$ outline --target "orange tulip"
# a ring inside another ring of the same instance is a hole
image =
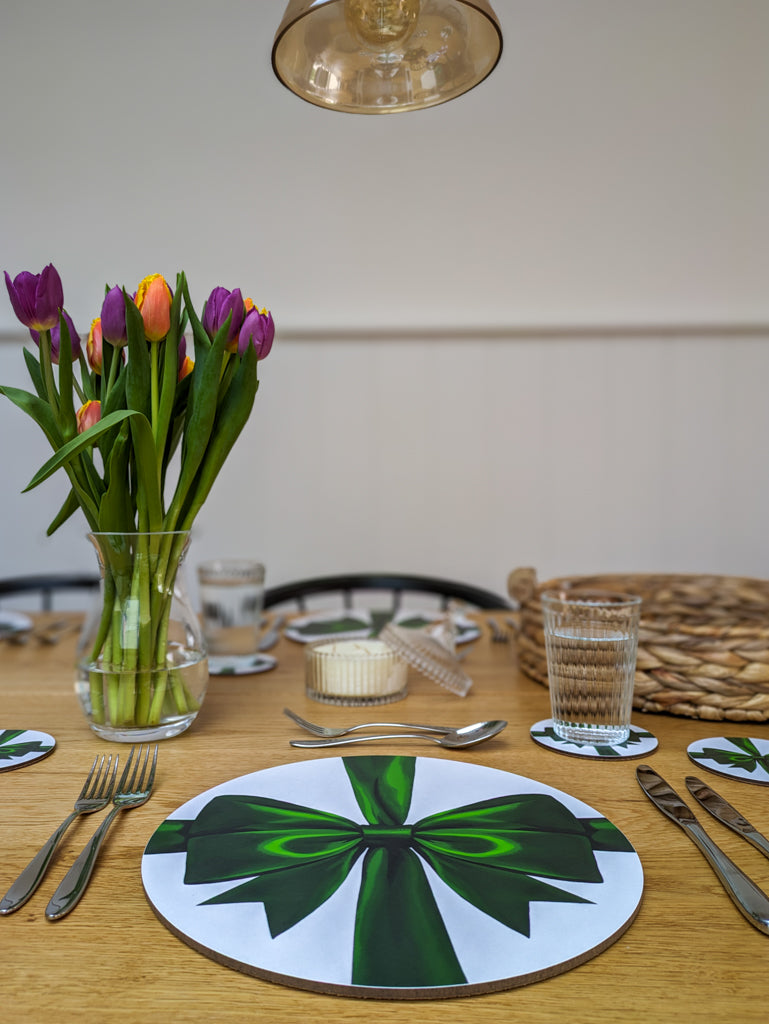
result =
[[[103,356],[103,352],[102,348],[103,342],[101,324],[101,318],[97,317],[92,322],[86,346],[86,351],[88,362],[92,369],[98,374],[102,374]]]
[[[135,302],[142,315],[146,337],[151,342],[158,342],[164,339],[170,328],[170,313],[173,295],[170,288],[161,274],[153,274],[143,279],[137,291]]]
[[[81,434],[99,421],[101,417],[101,403],[98,401],[88,401],[76,412],[76,417],[78,434]]]

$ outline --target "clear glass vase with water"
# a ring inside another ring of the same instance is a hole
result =
[[[183,563],[189,543],[188,532],[158,532],[154,533],[95,533],[88,535],[97,553],[101,577],[100,595],[85,623],[78,645],[75,691],[92,730],[106,740],[137,742],[173,737],[187,729],[198,715],[209,679],[207,653],[201,625],[189,599]]]

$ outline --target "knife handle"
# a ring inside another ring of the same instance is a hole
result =
[[[713,841],[700,825],[695,821],[682,823],[682,827],[704,855],[728,894],[740,911],[752,925],[765,934],[769,934],[769,897],[735,864],[726,855]]]

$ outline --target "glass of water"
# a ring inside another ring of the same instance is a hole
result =
[[[556,734],[563,739],[578,743],[609,745],[625,742],[630,730],[641,601],[639,596],[609,592],[580,590],[548,590],[541,595],[553,726]]]
[[[260,562],[244,559],[221,559],[203,563],[198,568],[198,574],[203,630],[209,654],[216,656],[252,656],[258,651],[264,595],[265,568]]]

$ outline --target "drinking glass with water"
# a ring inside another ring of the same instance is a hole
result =
[[[246,656],[255,654],[258,648],[264,599],[265,568],[260,562],[245,559],[223,559],[203,563],[197,568],[201,603],[202,623],[209,654],[219,656]]]
[[[611,592],[579,590],[549,590],[541,594],[552,715],[554,731],[563,739],[579,743],[610,745],[624,742],[629,737],[631,717],[641,602],[641,597]]]

